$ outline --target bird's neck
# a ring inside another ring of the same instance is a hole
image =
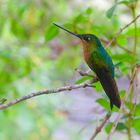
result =
[[[83,49],[84,57],[86,62],[87,62],[88,64],[91,59],[93,52],[94,52],[98,51],[99,47],[97,44],[98,43],[92,43],[82,42],[83,44]]]

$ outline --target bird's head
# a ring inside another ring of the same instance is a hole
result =
[[[62,29],[63,30],[64,30],[69,33],[81,39],[83,46],[87,47],[91,45],[89,44],[94,44],[95,46],[99,46],[100,45],[100,41],[99,40],[95,35],[91,34],[77,34],[70,31],[62,27],[61,26],[54,23],[54,25]]]

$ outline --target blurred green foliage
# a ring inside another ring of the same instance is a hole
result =
[[[105,7],[104,10],[98,10],[93,6],[87,6],[81,3],[76,3],[75,1],[53,0],[49,1],[45,0],[19,0],[1,0],[0,3],[0,94],[0,98],[6,98],[8,102],[11,100],[27,94],[33,91],[49,88],[54,88],[69,83],[73,80],[74,68],[79,67],[85,70],[87,69],[81,56],[81,47],[77,40],[63,32],[59,34],[59,30],[51,23],[56,22],[75,32],[80,33],[94,33],[102,39],[109,41],[122,26],[123,25],[122,16],[131,16],[133,10],[132,8],[137,5],[138,0],[124,0],[122,1],[116,0],[114,4],[112,1],[112,7],[109,9]],[[39,97],[14,106],[0,112],[1,125],[0,126],[0,140],[18,140],[16,139],[24,140],[48,140],[55,139],[54,133],[64,121],[66,116],[59,110],[64,106],[70,105],[70,100],[59,95],[59,100],[57,95],[47,98]],[[123,76],[130,77],[132,70],[135,66],[135,65],[140,63],[139,53],[140,51],[140,41],[137,39],[137,51],[135,55],[133,53],[134,43],[135,39],[140,37],[140,27],[138,24],[136,28],[133,25],[128,28],[113,42],[111,47],[107,48],[112,58],[114,63],[120,63],[119,68],[122,75],[116,76],[118,79]],[[129,127],[133,128],[140,135],[139,125],[140,127],[140,105],[133,103],[130,97],[126,104],[127,108],[130,112],[132,106],[136,106],[134,114],[130,116],[124,115],[121,121],[118,125],[117,130],[120,131],[128,130]],[[106,97],[104,96],[96,101],[105,109],[109,110],[109,103]],[[84,77],[76,82],[77,84],[81,83],[89,79],[89,77]],[[103,92],[100,83],[96,83],[96,90]],[[106,132],[109,133],[111,127],[111,123],[105,127]],[[81,139],[78,135],[73,136],[69,134],[70,139]],[[131,53],[123,49],[126,48],[133,52]],[[125,95],[126,88],[121,91]],[[128,125],[128,120],[131,121],[131,125]],[[122,9],[119,7],[123,5]],[[136,31],[136,38],[134,34]],[[106,45],[103,41],[104,46]]]

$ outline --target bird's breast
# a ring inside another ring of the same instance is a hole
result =
[[[84,49],[84,58],[86,62],[89,62],[91,55],[90,51],[88,49]]]
[[[104,65],[104,64],[99,55],[97,51],[96,50],[91,52],[90,53],[90,49],[89,51],[88,48],[84,50],[84,58],[89,67],[94,71],[97,66],[98,68]]]

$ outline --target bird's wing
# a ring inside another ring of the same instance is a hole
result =
[[[96,73],[103,88],[110,100],[111,109],[113,106],[113,104],[117,106],[119,108],[120,108],[121,102],[119,94],[118,89],[116,82],[112,76],[110,72],[107,67],[101,67],[103,68],[98,68],[100,69],[96,70]]]

